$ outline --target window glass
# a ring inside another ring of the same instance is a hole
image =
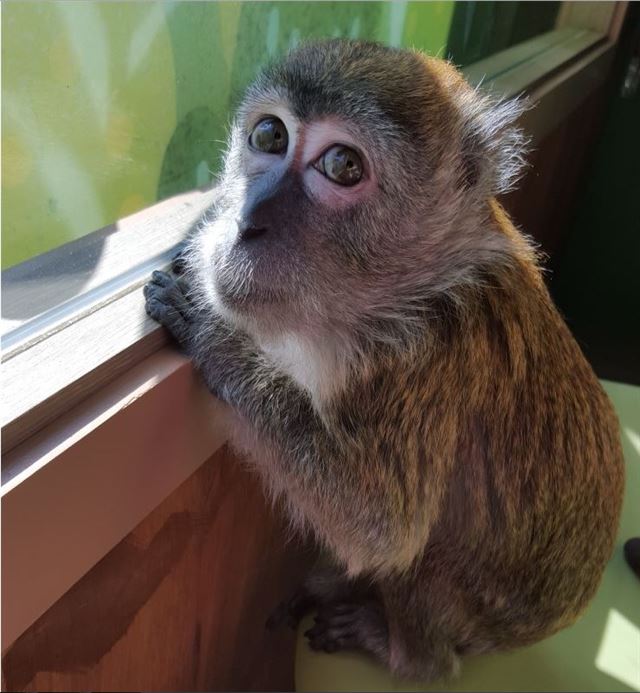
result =
[[[243,87],[251,80],[259,66],[306,38],[335,36],[374,39],[393,45],[413,46],[467,64],[554,27],[561,2],[456,2],[444,0],[437,2],[70,2],[5,2],[2,9],[2,268],[6,268],[109,224],[166,197],[207,183],[218,169],[230,113]]]

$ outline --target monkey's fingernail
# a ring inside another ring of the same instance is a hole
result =
[[[152,280],[160,285],[160,286],[165,287],[169,285],[172,280],[171,276],[167,273],[159,270],[154,270],[152,273]]]

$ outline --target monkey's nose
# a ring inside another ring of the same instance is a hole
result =
[[[267,227],[263,225],[258,225],[249,220],[238,220],[238,231],[240,240],[249,242],[263,235],[267,232]]]

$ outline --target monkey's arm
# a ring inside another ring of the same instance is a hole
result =
[[[311,428],[320,430],[320,422],[308,396],[304,393],[285,375],[277,371],[255,347],[247,335],[233,328],[221,317],[211,312],[199,312],[189,303],[187,287],[182,279],[157,270],[152,276],[152,281],[144,287],[147,311],[150,316],[166,327],[195,363],[211,392],[240,411],[259,431],[284,447],[292,447],[304,428],[308,437]]]
[[[401,498],[403,485],[394,483],[390,476],[403,460],[385,459],[386,466],[376,465],[372,452],[375,440],[368,441],[366,428],[358,438],[358,444],[351,443],[334,418],[328,427],[313,405],[311,397],[290,378],[277,369],[255,346],[247,335],[234,329],[220,317],[212,314],[196,315],[184,295],[180,280],[161,272],[155,272],[151,283],[145,287],[148,313],[168,328],[193,359],[209,389],[230,405],[248,421],[252,429],[275,453],[262,471],[276,488],[285,489],[288,501],[297,514],[303,514],[322,540],[326,541],[352,572],[381,570],[408,565],[424,542],[424,537],[415,536],[421,530],[415,514],[415,499]]]

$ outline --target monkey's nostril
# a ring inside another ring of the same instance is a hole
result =
[[[267,232],[267,227],[263,226],[258,226],[251,224],[246,224],[242,225],[239,225],[239,234],[242,241],[250,241],[255,239],[263,235]]]

